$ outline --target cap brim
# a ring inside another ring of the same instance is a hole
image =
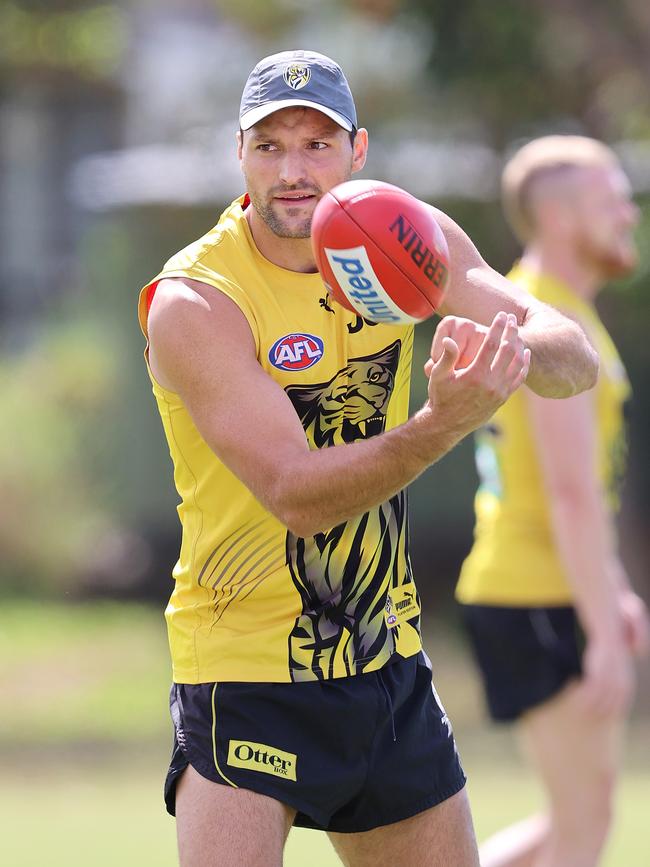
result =
[[[298,99],[288,99],[269,102],[249,110],[240,117],[240,126],[242,130],[247,130],[266,117],[275,112],[284,108],[300,106],[312,108],[328,116],[344,129],[349,132],[354,128],[352,122],[337,112],[327,107],[311,101]]]

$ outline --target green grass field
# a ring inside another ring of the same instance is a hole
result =
[[[164,628],[158,612],[131,606],[42,607],[4,603],[0,645],[0,687],[4,701],[0,722],[0,814],[2,818],[0,864],[12,867],[172,867],[176,864],[174,821],[163,812],[162,785],[171,740],[166,707],[169,668]],[[539,791],[517,759],[510,734],[482,725],[477,687],[461,645],[452,634],[428,643],[431,656],[439,661],[437,684],[452,718],[470,782],[469,792],[479,839],[541,805]],[[626,768],[620,791],[617,823],[603,867],[647,867],[649,846],[650,766],[648,721],[639,719],[632,728]],[[285,863],[289,867],[326,867],[339,864],[325,835],[297,829],[290,834]]]

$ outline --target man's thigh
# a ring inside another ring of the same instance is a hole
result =
[[[182,774],[176,789],[176,820],[180,863],[181,867],[281,867],[284,845],[296,812],[270,797],[249,790],[221,785],[205,779],[190,765]]]
[[[525,714],[520,721],[520,730],[525,749],[539,772],[550,794],[556,813],[563,818],[588,814],[586,807],[591,799],[612,788],[619,769],[625,720],[622,715],[593,715],[585,709],[578,683],[572,683],[552,699]]]
[[[346,834],[330,833],[329,836],[344,865],[351,867],[392,867],[399,865],[411,867],[479,867],[478,852],[469,805],[465,788],[445,801],[411,818],[365,832]]]

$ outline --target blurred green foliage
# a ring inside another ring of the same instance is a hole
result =
[[[112,2],[89,6],[85,3],[47,4],[28,4],[8,1],[0,5],[0,65],[19,70],[41,65],[59,69],[73,70],[78,74],[95,78],[107,77],[114,73],[125,51],[128,31],[125,13]]]
[[[579,130],[606,140],[650,136],[650,93],[646,87],[650,70],[650,21],[645,0],[600,0],[596,3],[586,0],[533,0],[527,3],[505,0],[495,5],[477,0],[408,0],[407,7],[414,9],[428,21],[435,35],[435,47],[429,66],[439,86],[439,117],[467,115],[481,121],[495,145],[502,148],[521,135],[531,137],[552,123],[557,131]]]
[[[2,392],[4,424],[0,428],[0,478],[3,494],[0,510],[0,546],[4,552],[0,565],[0,580],[5,591],[26,588],[31,592],[41,592],[48,586],[63,591],[74,585],[87,554],[106,533],[113,518],[105,510],[101,495],[102,479],[93,472],[93,442],[100,418],[106,412],[120,375],[112,360],[112,342],[99,321],[81,321],[71,318],[44,324],[33,341],[20,352],[0,358],[0,388]]]

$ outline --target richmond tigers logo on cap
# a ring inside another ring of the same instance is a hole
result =
[[[311,77],[311,70],[308,65],[291,64],[284,72],[284,80],[293,90],[298,90],[307,85]]]

